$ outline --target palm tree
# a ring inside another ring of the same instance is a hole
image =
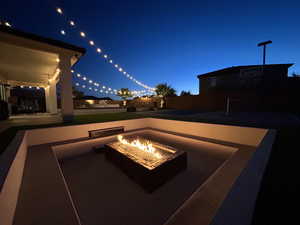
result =
[[[156,87],[155,92],[156,90],[157,95],[164,97],[172,96],[176,96],[176,90],[166,83],[158,84]]]
[[[121,88],[117,93],[117,95],[123,99],[123,106],[126,106],[127,100],[127,98],[133,97],[133,96],[128,88]]]
[[[175,96],[176,96],[176,90],[166,83],[162,83],[157,85],[155,90],[157,95],[162,97],[161,102],[161,108],[165,107],[164,106],[165,100],[166,102],[166,97]]]

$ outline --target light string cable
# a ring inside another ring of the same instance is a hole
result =
[[[100,82],[96,82],[86,76],[83,75],[79,73],[75,73],[74,69],[73,71],[72,69],[71,72],[74,76],[76,78],[79,80],[84,82],[84,84],[83,85],[78,82],[75,82],[75,86],[85,88],[89,88],[87,89],[92,90],[98,93],[98,92],[103,93],[116,95],[121,94],[130,94],[134,96],[138,96],[150,94],[151,96],[152,92],[144,90],[137,91],[137,90],[125,92],[124,93],[121,91],[110,87],[105,85],[101,85]]]
[[[68,18],[64,13],[62,9],[63,8],[56,8],[56,12],[60,15],[63,16],[69,26],[73,28],[77,28],[79,30],[79,34],[83,39],[87,40],[90,46],[94,48],[95,48],[96,52],[106,60],[104,61],[110,64],[119,72],[124,75],[124,76],[138,85],[152,92],[156,91],[155,90],[155,88],[149,86],[143,83],[135,78],[127,72],[118,64],[114,63],[114,61],[111,56],[107,53],[104,53],[104,52],[101,48],[96,45],[95,41],[92,40],[88,38],[87,33],[78,28],[77,21],[75,24],[75,21]],[[62,29],[60,32],[62,35],[66,35],[66,31]]]

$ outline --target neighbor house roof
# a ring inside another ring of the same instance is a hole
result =
[[[284,68],[288,68],[292,66],[294,64],[265,64],[267,65],[254,65],[236,66],[230,67],[219,70],[214,71],[207,73],[198,75],[197,77],[200,79],[210,77],[220,76],[225,75],[232,72],[238,72],[242,69],[247,69],[256,68],[254,67],[260,68],[263,66],[264,66],[264,68]]]
[[[85,48],[80,47],[67,43],[57,40],[50,38],[48,38],[31,33],[26,32],[13,28],[4,25],[0,25],[0,32],[2,32],[20,37],[33,40],[34,41],[36,41],[44,43],[61,48],[67,49],[79,52],[83,54],[85,54],[86,50]]]

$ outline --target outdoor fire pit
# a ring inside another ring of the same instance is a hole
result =
[[[183,170],[187,168],[187,156],[186,152],[152,141],[140,137],[136,137],[125,139],[120,135],[118,135],[118,141],[110,143],[105,145],[106,150],[105,153],[106,158],[112,162],[126,173],[130,177],[140,185],[148,192],[152,192],[168,180]]]

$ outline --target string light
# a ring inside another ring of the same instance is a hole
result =
[[[80,32],[80,36],[85,37],[86,36],[84,32]]]
[[[132,80],[137,84],[140,86],[141,86],[146,89],[153,91],[156,89],[151,87],[150,87],[147,85],[146,85],[132,77],[132,78],[129,79]],[[94,42],[90,40],[89,43],[91,46],[95,46],[97,49],[96,50],[99,54],[103,54],[102,50],[99,48],[96,47]],[[67,21],[70,26],[74,26],[75,24],[73,20],[67,20]],[[59,14],[63,14],[62,9],[60,8],[56,8],[56,10]],[[79,32],[79,33],[81,37],[86,37],[86,34],[82,31]],[[107,53],[102,56],[106,59],[110,58]],[[113,62],[113,60],[111,59],[107,61],[112,64]],[[118,66],[117,64],[113,65],[117,68],[118,68]],[[120,72],[124,71],[122,70],[124,69],[120,70],[118,71]],[[126,72],[122,74],[126,75]],[[130,78],[127,76],[126,76],[126,77]]]
[[[56,8],[56,10],[59,14],[63,14],[62,9],[60,8]]]
[[[9,22],[5,22],[4,25],[10,27],[11,27],[11,24]]]
[[[64,30],[61,30],[61,34],[64,35],[66,34]]]
[[[81,79],[86,82],[88,83],[86,84],[97,86],[95,87],[99,87],[99,89],[94,87],[93,89],[91,86],[88,86],[88,88],[89,90],[98,91],[102,93],[104,91],[106,93],[117,95],[119,94],[123,94],[121,91],[117,91],[116,89],[112,89],[111,87],[104,86],[104,84],[101,88],[99,84],[100,83],[94,82],[90,79],[89,79],[85,76],[82,77],[78,72],[76,76],[80,79]],[[138,96],[142,94],[146,93],[146,90],[142,90],[138,91],[124,92],[124,94],[128,94],[130,94],[134,96]],[[80,85],[77,81],[75,84],[76,86],[80,86]],[[86,85],[82,85],[83,88],[87,87]],[[151,91],[147,91],[150,93],[151,95]],[[79,74],[80,76],[77,75]]]

